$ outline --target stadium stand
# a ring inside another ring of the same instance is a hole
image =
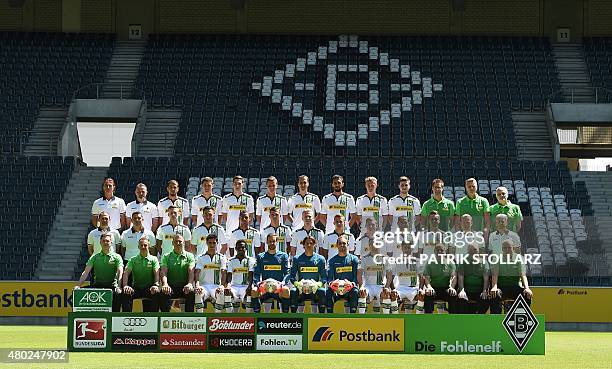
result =
[[[0,126],[12,128],[0,137],[0,147],[3,154],[19,154],[22,146],[27,140],[41,106],[69,106],[74,91],[91,83],[102,82],[111,57],[114,43],[114,35],[100,34],[27,33],[11,32],[0,32],[0,83],[2,90],[0,97]]]
[[[32,278],[54,219],[75,165],[82,165],[82,162],[71,157],[42,157],[0,156],[0,172],[2,176],[0,183],[0,274],[2,280],[28,280]]]
[[[612,38],[606,38],[598,37],[596,38],[583,38],[583,45],[586,61],[594,87],[603,87],[598,92],[600,101],[605,102],[612,102],[612,76],[609,71],[612,70]]]

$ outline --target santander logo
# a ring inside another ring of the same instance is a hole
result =
[[[235,317],[237,318],[215,318],[209,319],[208,332],[254,332],[254,318],[245,317],[241,318]]]

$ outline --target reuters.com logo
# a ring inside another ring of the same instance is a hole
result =
[[[313,336],[312,341],[315,342],[324,342],[329,341],[334,334],[333,330],[329,327],[320,327],[315,333]]]

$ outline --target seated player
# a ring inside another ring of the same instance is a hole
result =
[[[304,303],[306,299],[310,299],[313,312],[325,313],[325,300],[327,277],[325,263],[325,259],[320,255],[314,252],[316,240],[313,236],[306,236],[301,243],[305,252],[293,259],[293,263],[290,272],[285,282],[294,286],[291,290],[291,309],[293,313],[298,312],[302,313],[304,310]]]
[[[531,304],[533,293],[530,289],[525,271],[525,265],[516,257],[515,246],[511,240],[507,240],[502,243],[502,252],[503,262],[491,265],[490,309],[492,314],[502,314],[502,309],[503,301],[510,301],[516,299],[518,295],[522,294],[528,304]]]
[[[160,299],[160,311],[169,313],[172,299],[185,298],[185,312],[194,312],[195,298],[193,284],[194,275],[195,259],[192,253],[185,251],[185,241],[182,235],[176,234],[173,238],[173,250],[163,255],[161,262],[160,277],[162,283]]]
[[[478,246],[475,244],[469,244],[467,248],[469,256],[468,263],[462,263],[457,265],[458,293],[458,312],[464,314],[485,314],[488,309],[489,267],[487,261],[481,258],[475,259],[474,257],[478,252]]]
[[[328,264],[328,279],[329,287],[326,294],[327,313],[333,313],[334,303],[340,299],[347,299],[349,304],[349,312],[353,314],[357,312],[358,297],[359,297],[358,287],[362,284],[361,280],[362,278],[359,269],[359,259],[354,255],[348,253],[348,238],[344,235],[340,235],[335,241],[338,254],[329,259]]]
[[[277,251],[278,236],[274,233],[270,233],[267,237],[266,241],[267,245],[267,250],[259,254],[256,261],[256,266],[254,270],[254,279],[257,289],[252,291],[253,312],[259,313],[261,309],[261,303],[270,299],[274,299],[281,302],[282,310],[285,314],[289,312],[290,304],[290,288],[282,283],[289,272],[288,263],[289,261],[287,253]],[[271,308],[271,303],[265,303],[264,310],[267,314]]]
[[[437,263],[433,262],[426,264],[423,275],[425,287],[424,288],[425,292],[424,311],[429,314],[433,313],[434,305],[434,301],[443,301],[437,305],[439,315],[444,312],[446,303],[448,303],[448,312],[451,314],[456,313],[456,301],[457,293],[455,289],[456,283],[456,271],[455,264],[442,259],[442,255],[446,253],[446,245],[439,243],[434,246],[434,252]]]
[[[195,286],[195,294],[196,312],[204,312],[204,302],[209,301],[213,301],[215,312],[220,312],[224,309],[225,303],[225,288],[227,265],[227,261],[224,254],[217,252],[217,235],[211,233],[206,237],[207,251],[199,257],[196,263],[194,274]]]
[[[424,305],[422,290],[420,290],[421,280],[416,263],[410,263],[408,258],[415,251],[410,243],[401,243],[401,252],[406,256],[406,263],[402,264],[396,264],[389,266],[387,274],[387,283],[386,288],[390,289],[391,306],[390,311],[394,314],[398,313],[401,305],[407,314],[415,309],[417,314],[422,314]]]
[[[149,249],[151,245],[150,238],[145,233],[138,241],[139,254],[130,258],[123,274],[123,299],[122,308],[124,312],[132,312],[133,300],[135,299],[142,298],[143,312],[159,312],[159,270],[160,268],[158,258],[149,254]]]
[[[364,315],[367,309],[367,304],[372,304],[373,312],[380,313],[381,309],[381,301],[383,306],[383,313],[389,314],[391,304],[389,288],[384,288],[386,273],[384,264],[374,262],[374,256],[378,249],[367,247],[366,254],[362,257],[361,261],[363,277],[362,278],[363,285],[360,284],[358,304],[358,312]]]
[[[226,282],[227,280],[226,290],[229,289],[233,302],[233,312],[238,312],[242,303],[246,312],[248,313],[252,312],[252,295],[253,276],[255,264],[255,259],[246,255],[247,244],[245,240],[238,240],[235,245],[236,256],[232,258],[228,261],[227,273]],[[226,310],[229,310],[228,305],[226,300]]]

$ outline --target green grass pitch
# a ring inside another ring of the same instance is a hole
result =
[[[419,355],[385,354],[322,354],[260,353],[247,354],[197,353],[70,353],[70,363],[25,365],[9,364],[0,364],[0,367],[13,368],[21,367],[44,368],[173,368],[255,369],[259,368],[274,369],[309,368],[334,369],[351,368],[386,369],[409,368],[422,369],[433,368],[472,369],[483,368],[487,369],[500,368],[575,369],[612,368],[612,333],[556,332],[546,332],[546,356]],[[67,327],[55,326],[0,326],[0,348],[66,348]]]

